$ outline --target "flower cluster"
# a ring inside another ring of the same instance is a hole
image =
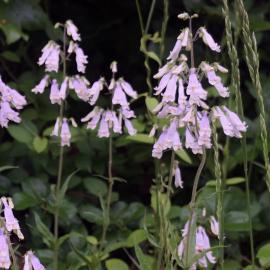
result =
[[[10,235],[13,231],[22,241],[24,237],[21,231],[18,220],[15,218],[12,210],[14,206],[11,198],[1,197],[0,200],[1,212],[3,212],[3,216],[0,217],[0,268],[6,269],[10,269],[11,266],[10,253],[11,244],[10,239]],[[25,256],[25,261],[24,270],[46,270],[41,264],[38,258],[30,251],[28,251]]]
[[[188,66],[187,58],[184,54],[180,54],[182,49],[190,50],[193,56],[193,43],[197,37],[201,37],[204,43],[210,47],[213,51],[220,52],[220,47],[213,39],[204,27],[200,27],[197,31],[194,37],[189,28],[184,28],[178,37],[175,45],[168,58],[168,62],[162,67],[154,77],[156,79],[160,79],[158,86],[155,89],[155,95],[161,96],[161,101],[154,110],[158,118],[164,118],[169,119],[169,124],[162,127],[162,131],[153,148],[152,157],[161,158],[164,151],[171,149],[175,151],[184,148],[191,149],[194,154],[202,154],[204,149],[212,147],[211,138],[211,126],[212,122],[218,119],[222,127],[224,132],[227,136],[240,138],[247,128],[245,122],[242,122],[237,115],[225,106],[215,106],[210,109],[207,99],[208,93],[203,86],[203,78],[205,77],[210,85],[214,86],[219,96],[224,98],[229,96],[229,89],[223,85],[221,78],[216,72],[227,73],[227,69],[216,63],[211,64],[204,61],[196,68],[194,65],[194,59],[191,59],[191,67]],[[178,18],[187,19],[191,18],[185,12],[185,17],[181,13]],[[152,137],[155,132],[151,132]],[[183,134],[180,138],[180,133]],[[182,186],[178,183],[177,186]]]
[[[137,92],[133,89],[131,85],[122,78],[115,79],[115,75],[117,71],[117,63],[113,62],[111,65],[111,69],[113,74],[112,78],[109,84],[107,84],[105,78],[101,78],[93,84],[89,92],[90,99],[89,101],[90,105],[94,105],[97,101],[101,93],[106,87],[112,96],[111,105],[110,109],[104,109],[96,105],[93,110],[83,118],[80,120],[83,122],[87,122],[86,128],[95,130],[99,123],[98,132],[98,137],[110,137],[110,129],[115,133],[122,134],[122,124],[124,123],[125,126],[129,135],[136,135],[136,129],[134,128],[130,119],[135,117],[134,111],[130,109],[129,104],[127,97],[128,96],[132,98],[137,98]],[[115,110],[115,105],[117,105],[120,107]]]
[[[216,263],[216,259],[213,254],[212,251],[208,251],[211,247],[209,238],[203,226],[199,226],[196,228],[195,247],[195,255],[200,255],[201,253],[205,253],[205,255],[200,257],[198,261],[192,265],[193,266],[189,269],[195,270],[197,263],[200,267],[204,268],[208,268],[208,262],[214,264]],[[185,250],[185,246],[188,240],[187,237],[188,237],[189,225],[189,220],[185,225],[183,230],[182,231],[182,240],[179,245],[178,248],[178,255],[181,260],[184,256]],[[214,216],[210,216],[210,224],[212,233],[216,236],[218,236],[219,226],[219,225]]]
[[[77,69],[78,73],[85,73],[86,65],[88,62],[87,57],[79,46],[78,41],[81,40],[78,30],[71,20],[69,20],[63,25],[58,23],[55,27],[63,26],[64,30],[64,39],[62,52],[60,45],[53,41],[49,41],[46,46],[42,50],[42,54],[38,61],[38,65],[45,65],[45,71],[50,72],[59,72],[60,56],[63,56],[62,62],[64,66],[67,58],[68,59],[73,52],[75,54]],[[41,80],[31,91],[37,94],[44,92],[46,87],[50,86],[50,93],[49,97],[52,104],[57,104],[61,106],[68,96],[68,90],[74,90],[79,99],[86,101],[90,100],[91,90],[89,87],[90,84],[84,76],[77,74],[73,76],[67,76],[64,73],[64,77],[60,84],[50,73],[45,75]],[[54,136],[60,136],[62,146],[70,146],[71,135],[68,122],[70,121],[76,128],[76,124],[72,118],[69,119],[62,116],[57,119],[52,134]],[[66,35],[70,37],[68,47],[66,47]]]
[[[11,88],[2,81],[1,76],[0,78],[0,123],[1,127],[8,127],[9,120],[10,121],[14,121],[12,122],[18,123],[22,120],[21,119],[17,110],[21,110],[27,103],[25,97],[22,95],[16,90]]]

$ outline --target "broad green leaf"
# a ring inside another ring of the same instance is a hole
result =
[[[180,150],[178,150],[175,152],[178,157],[182,160],[189,164],[192,164],[192,160],[186,150],[182,149]]]
[[[158,104],[159,103],[157,99],[156,98],[147,96],[145,99],[145,103],[147,108],[151,113]]]
[[[35,150],[36,150],[37,153],[40,153],[44,151],[45,150],[46,150],[48,143],[48,142],[47,138],[42,138],[38,136],[36,136],[33,141],[33,145]]]
[[[83,180],[84,187],[87,189],[88,193],[89,192],[95,196],[99,197],[100,196],[104,197],[107,193],[108,189],[106,183],[105,185],[104,181],[103,181],[96,177],[88,177]]]
[[[147,239],[147,234],[144,229],[139,229],[134,231],[128,236],[127,241],[127,246],[130,247],[136,246]]]
[[[262,266],[266,268],[266,267],[270,267],[270,243],[269,243],[265,245],[260,248],[257,253],[256,256],[258,258],[261,265]]]
[[[32,207],[38,204],[39,204],[40,200],[39,200],[34,196],[28,194],[24,192],[18,192],[13,195],[14,205],[15,203],[15,209],[18,210],[24,210],[28,208]]]
[[[96,237],[91,235],[86,237],[86,241],[92,245],[97,245],[98,243],[98,241]]]
[[[2,172],[6,170],[15,169],[19,167],[15,166],[5,165],[7,166],[1,166],[0,168],[0,172]]]
[[[141,143],[152,144],[154,143],[154,138],[148,136],[148,134],[138,134],[140,133],[137,134],[133,136],[127,136],[126,138],[127,140]]]
[[[97,223],[95,224],[102,225],[103,223],[103,213],[101,209],[89,204],[86,204],[81,207],[79,212],[81,217],[88,221],[92,223]]]
[[[129,270],[129,268],[127,264],[123,261],[119,259],[110,259],[105,262],[105,263],[107,270]]]
[[[33,135],[21,125],[9,125],[8,129],[7,129],[9,133],[13,138],[19,142],[24,143],[29,145],[32,144],[33,139]]]
[[[0,24],[0,27],[3,31],[6,37],[7,44],[11,44],[17,41],[22,38],[27,41],[28,40],[28,36],[21,31],[20,28],[15,25],[15,24],[8,23],[6,24]]]

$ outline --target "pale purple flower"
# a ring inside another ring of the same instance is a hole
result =
[[[162,102],[174,102],[175,100],[176,95],[177,83],[178,77],[175,75],[173,75],[168,82],[165,92],[163,94]]]
[[[183,188],[183,182],[182,180],[181,173],[180,169],[178,165],[178,162],[175,162],[174,167],[174,171],[173,173],[175,178],[175,182],[174,183],[176,188],[178,187]]]
[[[124,120],[125,126],[127,130],[129,135],[132,136],[136,134],[137,132],[137,130],[133,127],[132,122],[128,119],[124,118]]]
[[[51,136],[59,136],[60,121],[59,117],[57,117],[53,130],[51,134]]]
[[[23,270],[45,270],[45,268],[41,263],[39,259],[34,255],[32,251],[28,251],[24,256],[24,266]]]
[[[161,78],[170,71],[171,67],[170,67],[172,63],[173,62],[168,62],[168,63],[163,66],[164,67],[159,68],[159,69],[158,73],[153,76],[155,79],[159,79]]]
[[[71,40],[69,44],[67,52],[70,54],[74,52],[77,45],[76,43],[75,43]]]
[[[53,71],[58,72],[59,66],[60,47],[58,44],[53,41],[49,41],[47,45],[42,49],[42,56],[39,58],[38,65],[42,65],[45,64],[45,70],[49,72]]]
[[[178,78],[178,102],[179,106],[182,106],[180,107],[185,108],[186,104],[186,100],[187,98],[184,92],[183,80],[180,78]]]
[[[192,133],[187,126],[186,128],[185,135],[185,146],[187,149],[190,148],[192,150],[193,154],[202,154],[203,152],[202,146],[199,145],[196,136],[192,134]]]
[[[5,226],[8,232],[9,232],[13,231],[19,238],[20,239],[24,239],[24,237],[21,231],[18,220],[15,218],[13,213],[12,209],[14,206],[12,201],[11,198],[2,197],[1,200],[4,206],[4,210]]]
[[[109,125],[105,118],[106,114],[104,113],[103,113],[100,123],[98,131],[98,137],[101,138],[106,137],[108,138],[110,134],[109,129]]]
[[[186,64],[187,59],[183,57],[182,57],[183,59],[181,63],[182,64],[176,65],[175,64],[172,68],[171,72],[174,74],[179,75],[184,72],[188,69],[187,62]]]
[[[150,132],[148,136],[150,137],[154,137],[157,129],[158,127],[155,123],[150,131]]]
[[[112,113],[112,119],[113,127],[113,131],[116,133],[120,133],[121,135],[122,131],[122,119],[120,114],[117,118],[117,115],[116,114],[113,110],[111,113]]]
[[[69,78],[67,77],[66,76],[60,87],[59,94],[59,96],[62,101],[66,99],[66,95],[68,84],[68,82]]]
[[[207,31],[204,27],[200,27],[199,29],[200,37],[202,37],[204,43],[209,46],[211,50],[218,52],[220,52],[221,51],[220,46],[216,43],[212,37]]]
[[[113,73],[117,73],[118,69],[117,68],[117,62],[115,61],[113,61],[110,66],[110,68],[112,72]]]
[[[168,58],[166,59],[169,60],[175,60],[177,59],[182,47],[182,40],[178,39],[177,40],[174,47],[172,51],[170,51],[170,54]]]
[[[76,58],[77,68],[78,72],[85,73],[86,65],[88,62],[87,58],[88,58],[84,53],[82,49],[78,46],[75,46],[74,52],[75,50]]]
[[[10,120],[16,123],[20,123],[21,121],[21,119],[18,112],[17,112],[11,108],[9,103],[7,101],[4,101],[0,102],[0,125],[3,127],[7,127]]]
[[[68,20],[67,19],[66,24],[67,35],[71,36],[74,41],[79,41],[81,40],[80,35],[78,32],[78,29],[74,24],[72,20]]]
[[[128,82],[127,82],[123,79],[119,79],[120,84],[125,93],[129,96],[135,99],[136,99],[138,94],[137,93]]]
[[[214,235],[219,236],[219,224],[217,220],[216,220],[214,216],[210,216],[210,224],[211,230]]]
[[[169,80],[170,80],[172,75],[171,72],[169,72],[165,74],[161,79],[158,86],[154,88],[156,92],[155,91],[155,95],[159,95],[166,87],[168,84]]]
[[[202,115],[201,119],[198,122],[199,127],[199,131],[198,144],[201,146],[205,146],[203,147],[208,148],[210,149],[212,145],[211,142],[211,131],[210,122],[208,117],[207,112],[203,112]]]
[[[9,254],[9,250],[7,237],[4,233],[4,229],[2,228],[0,228],[0,268],[9,269],[11,265],[10,257]]]
[[[88,89],[89,83],[89,82],[86,78],[82,76],[77,75],[72,77],[69,80],[69,87],[70,89],[74,89],[78,97],[84,101],[88,101],[90,97],[90,90]]]
[[[61,103],[61,99],[59,87],[58,83],[56,79],[53,79],[52,82],[51,86],[50,95],[49,97],[52,104],[56,104],[55,103],[60,105]]]
[[[96,102],[98,98],[101,91],[103,90],[105,81],[104,78],[100,78],[98,81],[94,82],[94,83],[90,89],[89,90],[90,102],[89,100],[90,105],[94,105]]]
[[[71,135],[68,123],[68,120],[65,118],[63,118],[62,123],[60,135],[61,141],[61,146],[70,146]]]
[[[39,84],[35,86],[32,90],[33,93],[38,94],[36,93],[40,93],[42,94],[47,86],[48,86],[49,79],[49,75],[45,75],[39,83]]]
[[[112,104],[116,105],[117,104],[118,104],[124,107],[127,107],[129,104],[127,100],[127,99],[126,95],[121,86],[119,82],[116,82],[116,87],[115,87],[112,99]]]
[[[247,127],[246,123],[241,121],[237,114],[231,111],[225,106],[223,106],[223,108],[229,119],[233,126],[240,132],[246,132],[247,128]]]
[[[126,118],[128,119],[130,118],[134,118],[136,117],[134,111],[132,110],[128,107],[121,107],[120,110],[121,114]]]

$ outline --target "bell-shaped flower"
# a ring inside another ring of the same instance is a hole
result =
[[[170,71],[173,64],[173,62],[171,61],[169,62],[163,66],[164,67],[159,68],[158,73],[157,73],[153,76],[155,79],[159,79],[161,78]]]
[[[16,123],[20,123],[21,121],[21,119],[18,112],[17,112],[11,108],[9,103],[7,101],[4,101],[0,102],[0,125],[3,127],[7,127],[10,120]]]
[[[23,270],[46,270],[44,266],[43,266],[38,258],[34,255],[32,251],[28,251],[24,256],[24,265]]]
[[[116,82],[116,86],[114,90],[112,100],[112,104],[116,105],[117,104],[118,104],[124,107],[128,107],[129,103],[128,103],[126,95],[121,86],[119,82]]]
[[[68,123],[68,120],[65,118],[63,118],[62,123],[60,134],[61,142],[61,146],[70,146],[71,135]]]
[[[119,79],[120,84],[125,93],[129,96],[135,99],[136,99],[138,94],[137,93],[128,82],[127,83],[124,79],[120,78],[122,79]]]
[[[191,131],[190,131],[188,127],[186,127],[185,134],[185,146],[187,149],[190,148],[192,150],[193,154],[202,154],[203,152],[202,146],[199,145],[195,135],[193,135]]]
[[[61,99],[59,87],[58,83],[55,78],[54,80],[53,78],[51,86],[50,95],[49,97],[52,104],[56,104],[55,103],[60,105],[61,103]]]
[[[183,188],[183,182],[182,180],[181,173],[180,169],[178,165],[178,162],[175,162],[174,166],[174,170],[173,173],[175,178],[175,182],[174,183],[176,188],[178,187]]]
[[[11,263],[9,254],[9,250],[7,237],[4,233],[4,229],[2,228],[0,228],[0,268],[6,269],[10,269]]]
[[[52,131],[51,136],[59,136],[60,122],[60,121],[59,117],[57,117],[54,127]]]
[[[212,37],[207,31],[204,27],[200,27],[198,31],[199,31],[199,34],[205,44],[210,47],[210,49],[214,51],[219,52],[221,51],[220,46],[216,43]]]
[[[88,101],[90,97],[90,92],[88,88],[89,84],[89,81],[83,76],[76,75],[76,76],[71,77],[69,80],[69,87],[70,89],[74,89],[78,97],[84,101]]]
[[[107,114],[103,113],[100,123],[98,131],[98,137],[100,138],[107,137],[107,139],[110,135],[109,129],[109,125],[107,121],[106,120],[106,115]]]
[[[168,82],[165,92],[163,94],[162,102],[174,102],[176,97],[177,83],[178,77],[176,75],[172,75],[172,76]]]
[[[66,98],[67,92],[66,94],[68,85],[69,78],[67,77],[66,76],[60,87],[59,94],[59,96],[61,100],[65,100]]]
[[[210,224],[211,230],[214,235],[219,236],[219,224],[217,220],[216,220],[214,216],[210,216]]]
[[[86,65],[88,62],[87,58],[88,58],[84,53],[82,49],[77,45],[74,50],[76,55],[76,60],[77,68],[78,72],[85,73]]]
[[[31,91],[36,94],[39,93],[41,93],[42,94],[47,86],[48,86],[49,80],[49,75],[45,75],[39,83],[39,84],[36,85]]]
[[[138,131],[134,128],[132,123],[129,119],[125,118],[124,119],[125,126],[127,130],[129,135],[132,136],[136,134],[137,132]]]
[[[1,201],[4,206],[4,210],[5,226],[8,232],[9,232],[13,231],[19,238],[20,239],[24,239],[24,237],[21,231],[18,220],[15,218],[13,213],[12,209],[14,206],[12,201],[11,198],[2,197],[1,200]]]
[[[80,35],[78,32],[78,28],[75,25],[72,20],[67,20],[65,24],[66,26],[67,35],[71,36],[74,41],[79,41],[81,40]]]
[[[210,122],[208,117],[207,112],[203,112],[201,118],[198,122],[199,130],[198,144],[201,146],[203,146],[210,149],[212,145],[211,142],[211,131]]]
[[[101,77],[98,81],[94,82],[94,83],[90,89],[89,88],[89,92],[90,100],[89,101],[90,105],[94,105],[96,102],[98,98],[101,91],[103,90],[105,81],[104,78]]]

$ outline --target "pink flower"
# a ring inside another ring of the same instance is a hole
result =
[[[185,141],[185,146],[188,150],[188,147],[189,149],[190,147],[194,155],[195,154],[202,154],[202,145],[201,147],[198,143],[198,140],[196,138],[191,132],[188,127],[186,127],[185,136],[186,140]]]
[[[186,104],[186,100],[187,98],[184,92],[183,80],[180,78],[178,78],[178,102],[179,106],[182,106],[180,107],[185,108]]]
[[[125,126],[127,130],[129,135],[132,136],[136,134],[137,132],[137,131],[133,126],[131,121],[125,118],[124,119]]]
[[[70,130],[68,124],[68,122],[66,118],[63,118],[62,123],[60,135],[61,141],[61,146],[70,146],[71,135]]]
[[[182,40],[178,39],[177,40],[174,47],[172,51],[170,51],[170,55],[168,56],[167,60],[175,60],[177,59],[182,47]]]
[[[127,107],[129,105],[127,99],[127,98],[119,82],[116,82],[116,86],[113,94],[112,102],[114,105],[118,104],[124,107]]]
[[[219,224],[215,218],[214,216],[210,216],[210,222],[211,230],[214,235],[219,236]]]
[[[202,37],[204,43],[209,46],[211,50],[218,52],[220,52],[221,51],[220,46],[216,43],[212,37],[207,31],[204,27],[200,27],[199,29],[200,37]]]
[[[69,78],[67,77],[65,77],[64,81],[62,83],[60,88],[59,95],[60,99],[65,100],[66,98],[66,93],[68,85],[68,82]]]
[[[49,76],[50,75],[45,75],[39,83],[39,84],[35,86],[32,90],[33,93],[38,94],[36,93],[40,93],[42,94],[47,86],[48,86]]]
[[[109,132],[109,127],[108,123],[105,118],[106,114],[104,112],[101,120],[100,123],[100,125],[98,131],[98,137],[101,138],[105,137],[109,137],[110,133]]]
[[[51,134],[51,136],[59,136],[60,121],[58,116],[57,118],[53,129],[53,130]]]
[[[169,72],[165,74],[161,79],[158,86],[154,88],[156,92],[155,91],[155,95],[159,95],[166,87],[167,86],[170,79],[171,79],[172,74],[173,73]]]
[[[60,93],[59,86],[56,80],[54,78],[52,81],[50,93],[50,97],[49,97],[52,104],[55,104],[56,103],[60,105],[61,103],[61,98]]]
[[[211,142],[211,129],[209,119],[207,113],[208,112],[203,112],[202,115],[201,119],[198,121],[199,127],[199,131],[198,144],[201,146],[203,146],[210,149],[212,145]]]
[[[94,105],[96,102],[98,98],[101,91],[103,90],[105,81],[104,78],[100,78],[98,81],[94,82],[94,83],[90,89],[89,90],[90,102],[89,100],[90,105]]]
[[[88,115],[81,119],[82,122],[88,122],[87,127],[88,128],[93,129],[91,130],[95,129],[101,117],[103,110],[96,106]],[[92,121],[89,121],[90,120]]]
[[[75,50],[76,58],[77,68],[78,72],[80,72],[85,73],[86,65],[88,62],[87,58],[88,58],[84,53],[82,49],[77,45],[74,50]]]
[[[45,270],[45,268],[41,263],[39,259],[34,255],[32,251],[28,251],[24,256],[24,266],[23,270]]]
[[[129,96],[135,99],[137,98],[137,92],[133,89],[131,85],[123,79],[119,79],[120,84],[125,93]]]
[[[181,172],[179,166],[178,167],[178,162],[175,162],[174,167],[174,173],[175,181],[174,183],[176,188],[178,187],[183,188],[183,183],[181,175]]]
[[[69,81],[69,87],[70,89],[74,89],[78,97],[84,101],[88,101],[90,97],[90,93],[88,88],[89,82],[86,78],[82,76],[77,75],[75,76],[70,78]]]
[[[0,102],[0,125],[3,127],[7,127],[9,122],[9,121],[13,121],[13,122],[17,123],[21,122],[21,118],[19,117],[19,113],[14,110],[11,108],[9,103],[5,101],[1,101],[3,102]]]
[[[72,20],[68,20],[67,19],[66,24],[67,35],[71,36],[74,41],[79,41],[81,40],[80,35],[78,32],[78,29],[74,24]]]
[[[7,236],[4,233],[4,229],[2,228],[0,228],[0,268],[9,269],[11,265],[11,263],[9,253],[9,249],[7,240]]]
[[[2,197],[1,200],[4,206],[4,210],[5,224],[7,231],[11,232],[12,230],[19,238],[20,239],[24,239],[24,237],[19,226],[19,222],[18,221],[14,216],[12,209],[14,206],[12,201],[11,198]]]
[[[175,100],[176,95],[177,83],[178,77],[176,75],[172,75],[172,76],[168,82],[166,89],[163,95],[162,102],[174,102]]]

